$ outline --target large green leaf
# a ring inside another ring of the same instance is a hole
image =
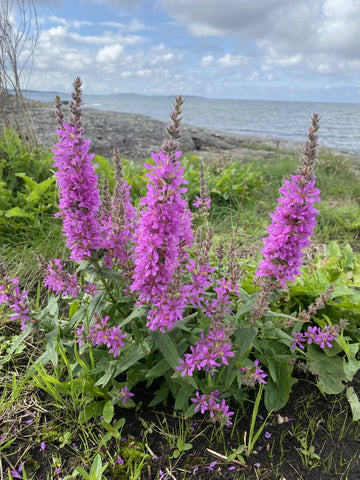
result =
[[[277,378],[275,382],[270,375],[267,380],[267,384],[265,386],[265,405],[268,411],[276,411],[282,408],[287,402],[289,398],[292,386],[297,380],[291,377],[291,375],[293,368],[288,362],[282,362],[278,364],[276,375]]]
[[[344,390],[344,386],[343,382],[347,380],[343,366],[343,361],[339,356],[329,357],[322,351],[320,351],[318,346],[309,345],[307,352],[307,364],[310,370],[317,378],[319,388],[325,393],[330,394],[337,394]]]

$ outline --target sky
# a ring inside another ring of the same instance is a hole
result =
[[[27,87],[32,90],[70,92],[74,78],[78,75],[82,78],[86,92],[93,94],[129,93],[172,95],[178,94],[220,98],[273,100],[360,102],[360,0],[78,0],[34,0],[36,8],[40,34]]]

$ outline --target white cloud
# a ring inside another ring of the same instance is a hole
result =
[[[124,52],[124,46],[119,44],[111,44],[113,45],[108,45],[98,50],[96,57],[96,61],[100,63],[108,64],[113,62],[117,62],[123,56]]]
[[[238,53],[240,59],[246,47],[251,42],[255,47],[252,54],[263,61],[262,69],[303,67],[322,74],[333,72],[342,75],[352,64],[356,60],[360,59],[360,0],[259,0],[251,2],[247,0],[222,0],[220,7],[219,0],[159,0],[168,13],[180,24],[186,27],[192,35],[209,37],[214,36],[232,38],[237,41]],[[313,55],[326,57],[314,68]],[[231,65],[230,54],[225,52],[222,63]],[[203,57],[202,64],[207,61]]]
[[[39,25],[46,25],[49,23],[58,24],[62,25],[66,27],[72,27],[76,29],[79,29],[84,26],[92,26],[93,24],[94,23],[88,21],[82,20],[75,20],[67,19],[53,15],[49,15],[51,16],[44,17],[40,17],[38,20]]]
[[[248,63],[248,59],[242,56],[238,55],[232,55],[228,53],[222,57],[217,60],[217,63],[222,67],[233,67],[241,65],[245,65]]]
[[[202,57],[201,61],[201,65],[205,67],[211,65],[214,61],[214,57],[211,55],[207,55],[203,57]]]

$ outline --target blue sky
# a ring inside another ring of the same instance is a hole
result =
[[[40,35],[28,88],[47,91],[70,91],[74,76],[81,75],[87,93],[102,93],[180,94],[222,98],[333,101],[360,102],[360,0],[82,0],[78,1],[60,0],[35,0],[40,30]]]

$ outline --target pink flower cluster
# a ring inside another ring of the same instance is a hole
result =
[[[98,211],[101,204],[95,171],[91,161],[94,155],[89,153],[90,141],[82,138],[81,130],[75,125],[63,123],[63,128],[56,132],[59,136],[54,149],[54,166],[58,169],[55,173],[59,189],[59,205],[60,213],[55,215],[62,217],[64,235],[67,240],[67,245],[71,252],[71,259],[78,261],[88,259],[91,255],[91,251],[101,247],[102,242],[98,219]]]
[[[11,280],[5,275],[2,280],[0,284],[0,305],[4,304],[14,312],[11,316],[11,320],[15,320],[20,319],[21,323],[21,330],[25,329],[27,324],[30,320],[29,312],[30,312],[28,301],[28,292],[26,291],[21,292],[19,286],[19,279],[15,278]]]
[[[293,332],[294,341],[291,348],[295,349],[297,347],[304,350],[304,343],[312,344],[313,342],[319,345],[323,350],[326,344],[330,348],[333,346],[330,342],[337,339],[337,335],[330,325],[326,325],[324,329],[316,326],[309,326],[307,332]]]
[[[76,274],[70,274],[69,272],[65,271],[60,259],[53,258],[47,267],[47,273],[43,284],[56,293],[62,292],[63,295],[71,297],[79,297],[80,290],[94,297],[98,292],[96,289],[96,284],[88,283],[84,285],[79,284],[76,278]]]
[[[131,187],[125,180],[117,179],[114,198],[112,198],[111,208],[109,212],[105,212],[101,221],[103,234],[104,262],[110,268],[115,264],[120,265],[125,268],[129,261],[129,248],[132,244],[134,229],[134,225],[136,221],[136,212],[135,208],[132,204],[130,194]]]
[[[193,241],[193,235],[191,227],[191,215],[186,202],[181,195],[188,190],[182,185],[188,182],[183,178],[183,168],[177,160],[181,154],[178,150],[173,157],[162,152],[152,155],[155,165],[145,164],[150,171],[147,175],[150,181],[147,186],[147,195],[140,201],[143,208],[140,212],[140,219],[135,231],[136,244],[134,258],[134,272],[131,290],[139,292],[139,303],[151,303],[152,307],[149,313],[147,325],[151,330],[159,329],[164,331],[173,327],[182,316],[182,312],[185,306],[185,301],[180,294],[178,282],[183,262],[187,260],[188,256],[186,249],[190,247]]]
[[[256,383],[261,384],[266,384],[266,379],[268,375],[264,372],[261,365],[259,365],[259,361],[257,358],[254,362],[254,366],[248,366],[240,368],[240,372],[243,374],[242,379],[243,384],[250,387],[254,387]]]
[[[200,370],[204,369],[204,370],[213,374],[215,369],[223,364],[228,366],[228,358],[234,356],[234,353],[231,351],[232,345],[229,337],[224,330],[218,329],[211,329],[205,338],[204,332],[201,332],[201,340],[195,342],[195,347],[190,345],[191,353],[184,354],[185,360],[179,359],[180,365],[176,369],[182,371],[181,376],[187,375],[192,376],[195,369]]]
[[[196,196],[196,200],[193,202],[193,206],[197,208],[201,208],[200,207],[205,210],[209,210],[211,206],[211,197],[201,198],[203,197]]]
[[[208,410],[210,414],[210,417],[215,424],[218,420],[221,425],[225,425],[229,426],[233,424],[229,418],[234,415],[234,412],[229,411],[229,406],[226,404],[225,399],[220,400],[219,397],[221,395],[221,391],[215,390],[208,395],[204,394],[200,395],[200,393],[196,390],[196,397],[191,399],[192,402],[196,404],[195,408],[195,412],[200,411],[202,415]]]
[[[298,274],[302,263],[303,254],[302,249],[310,243],[309,238],[313,233],[316,222],[315,218],[318,212],[314,207],[314,203],[319,201],[320,190],[315,187],[315,180],[308,180],[302,175],[291,175],[290,180],[285,180],[283,186],[279,190],[283,196],[278,199],[278,204],[274,213],[270,214],[272,222],[268,230],[269,236],[263,239],[265,247],[261,249],[263,257],[256,272],[257,277],[265,276],[277,278],[284,287],[287,281],[293,281]]]
[[[83,341],[88,339],[92,339],[93,346],[102,345],[106,345],[109,349],[109,353],[112,353],[115,359],[119,354],[120,350],[125,344],[123,340],[127,335],[121,333],[121,328],[118,326],[108,327],[107,323],[110,317],[106,316],[104,319],[100,319],[100,322],[90,326],[90,332],[87,338],[84,335],[84,328],[83,326],[76,330],[79,337],[77,343],[81,346]]]
[[[213,284],[213,279],[211,274],[215,271],[215,268],[211,267],[208,262],[206,265],[196,265],[195,260],[190,260],[185,267],[187,272],[191,274],[191,281],[187,284],[183,286],[182,291],[182,295],[187,298],[187,302],[195,308],[202,307],[202,303],[205,299],[206,294],[205,289],[209,287]]]

